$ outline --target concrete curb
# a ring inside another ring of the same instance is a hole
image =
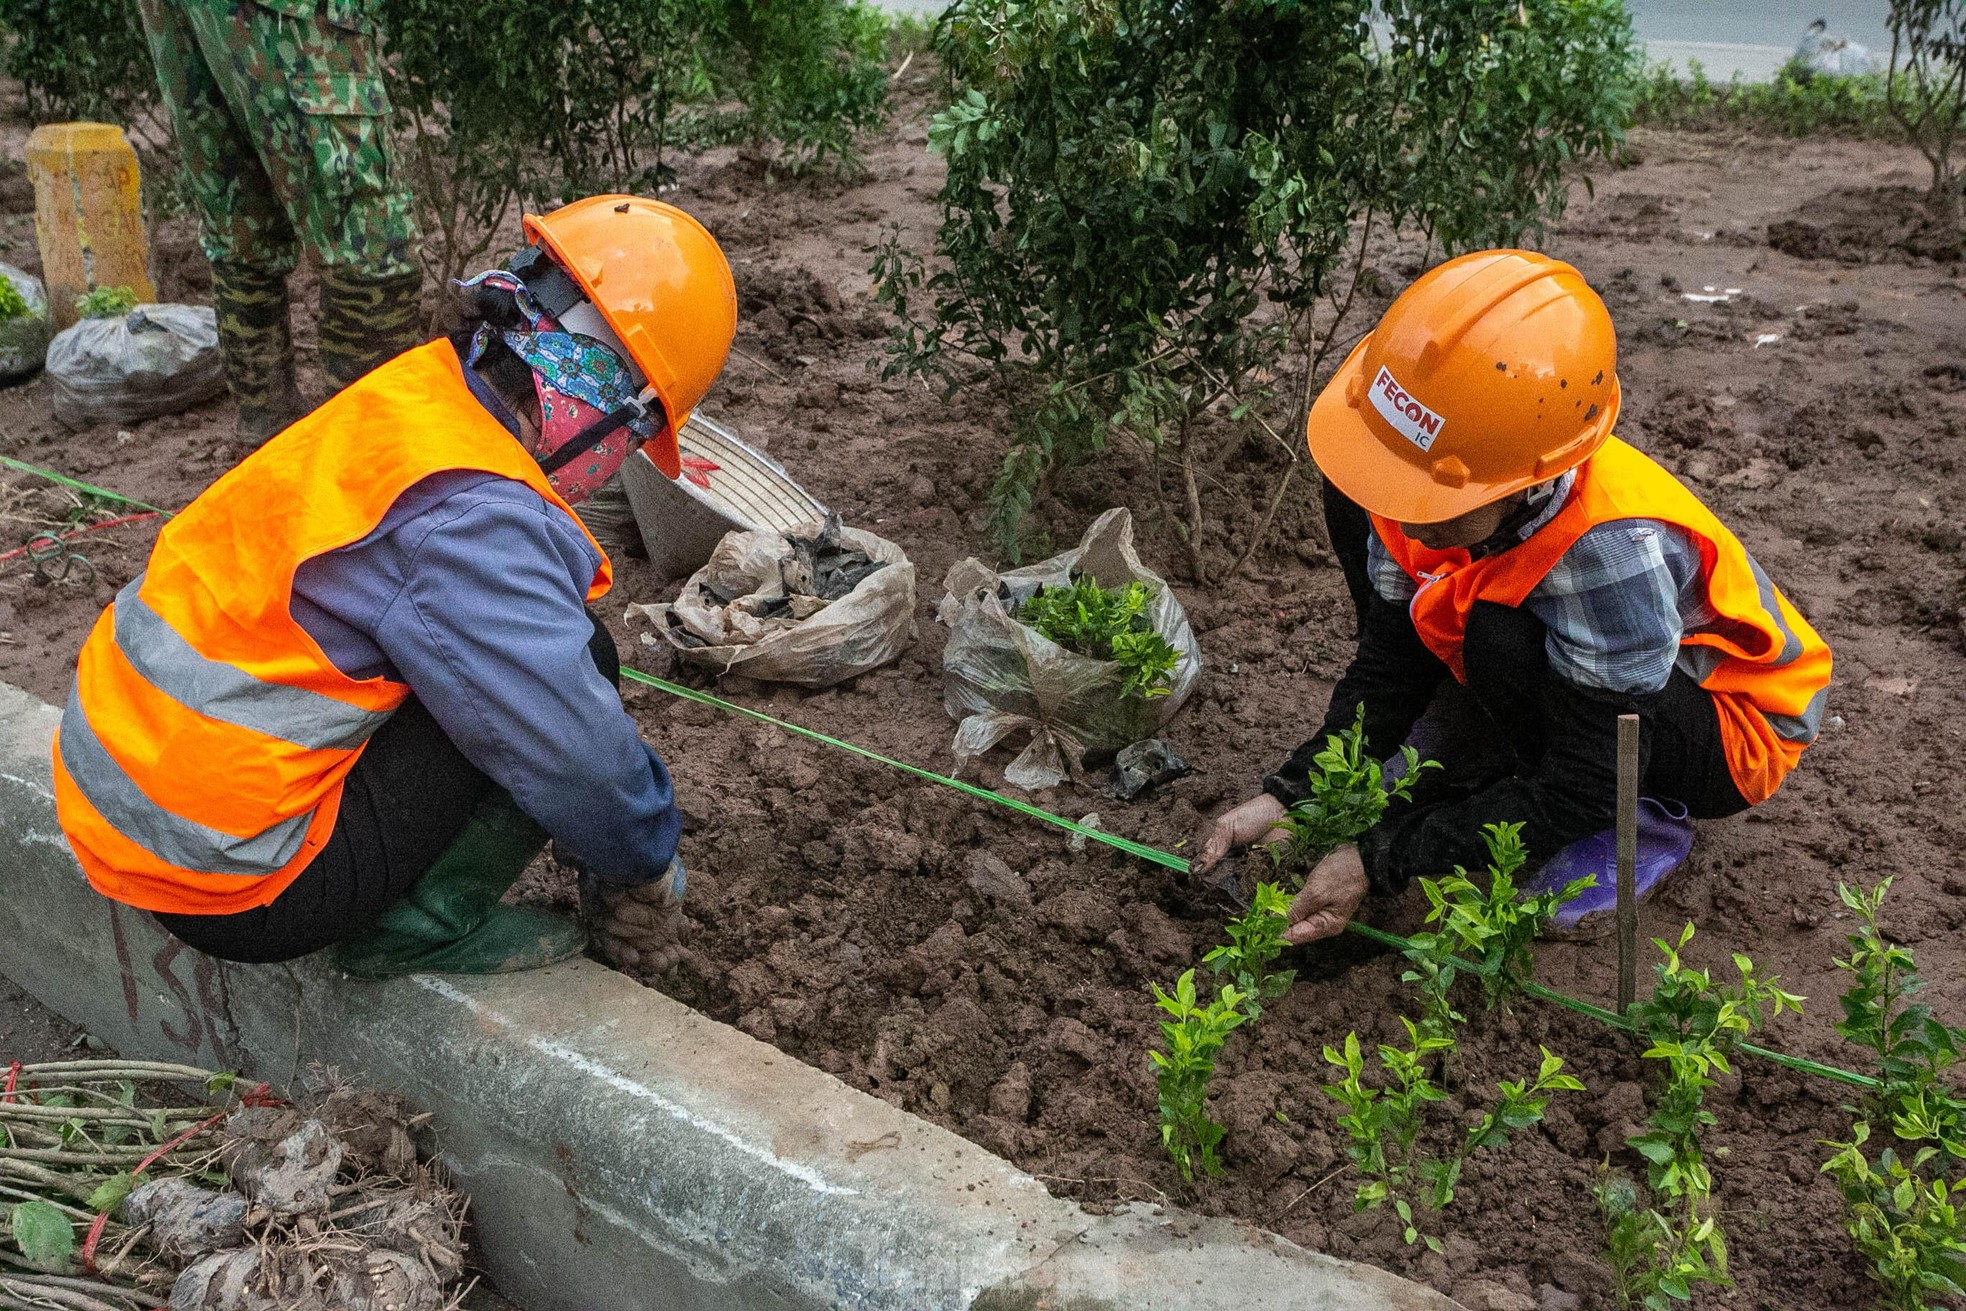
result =
[[[787,1311],[834,1307],[927,1311],[971,1307],[1123,1307],[1130,1311],[1454,1311],[1448,1298],[1386,1272],[1312,1253],[1252,1227],[1140,1206],[1115,1216],[1090,1216],[1001,1159],[595,963],[581,961],[526,975],[484,979],[420,976],[375,985],[345,978],[314,959],[271,968],[224,965],[169,940],[148,916],[115,906],[88,889],[55,823],[48,751],[59,713],[27,693],[0,682],[0,973],[128,1055],[193,1061],[282,1082],[316,1060],[408,1095],[442,1126],[444,1156],[471,1195],[493,1276],[505,1293],[537,1311]]]

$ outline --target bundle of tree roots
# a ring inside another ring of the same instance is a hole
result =
[[[0,1067],[0,1311],[448,1311],[463,1298],[465,1198],[419,1157],[412,1133],[421,1122],[398,1096],[362,1091],[317,1068],[291,1095],[190,1066],[107,1059]]]

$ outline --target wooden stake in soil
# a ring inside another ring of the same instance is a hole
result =
[[[1635,998],[1637,921],[1635,870],[1637,847],[1637,809],[1639,778],[1640,717],[1634,713],[1619,716],[1617,746],[1616,890],[1616,923],[1618,942],[1618,1013],[1627,1014]]]

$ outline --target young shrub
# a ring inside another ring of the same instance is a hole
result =
[[[1154,629],[1148,612],[1154,596],[1147,584],[1135,580],[1119,588],[1105,589],[1089,578],[1075,577],[1068,588],[1041,588],[1016,611],[1016,618],[1066,649],[1092,659],[1113,661],[1127,672],[1121,695],[1148,699],[1169,695],[1181,654]]]
[[[1933,174],[1927,202],[1936,217],[1956,230],[1962,215],[1962,177],[1954,156],[1955,142],[1966,125],[1966,5],[1959,0],[1891,0],[1887,21],[1893,39],[1885,93],[1890,112],[1926,158]]]
[[[1658,1311],[1675,1301],[1686,1301],[1697,1284],[1728,1285],[1724,1231],[1710,1207],[1712,1180],[1700,1136],[1716,1119],[1703,1105],[1714,1072],[1726,1073],[1741,1042],[1786,1010],[1800,1011],[1803,998],[1777,988],[1775,979],[1761,975],[1747,955],[1732,955],[1740,982],[1731,986],[1714,982],[1710,972],[1685,965],[1681,955],[1695,934],[1689,922],[1675,945],[1659,938],[1653,941],[1663,956],[1652,998],[1634,1005],[1628,1015],[1635,1030],[1650,1041],[1644,1057],[1665,1061],[1668,1076],[1643,1132],[1627,1140],[1646,1160],[1651,1206],[1641,1208],[1634,1193],[1628,1204],[1621,1187],[1600,1186],[1599,1203],[1605,1217],[1620,1306]]]
[[[1282,935],[1288,923],[1290,897],[1273,883],[1258,883],[1249,911],[1228,923],[1229,944],[1215,946],[1203,959],[1220,976],[1226,975],[1242,995],[1245,1017],[1252,1022],[1260,1018],[1263,1003],[1282,996],[1294,981],[1295,971],[1271,971],[1270,966],[1288,945]]]
[[[1426,1073],[1437,1059],[1446,1057],[1456,1045],[1453,1036],[1424,1034],[1420,1026],[1402,1016],[1410,1046],[1380,1045],[1378,1052],[1386,1086],[1378,1089],[1364,1082],[1365,1057],[1355,1032],[1347,1035],[1342,1051],[1326,1046],[1323,1058],[1343,1072],[1339,1081],[1324,1088],[1346,1110],[1338,1122],[1349,1138],[1347,1153],[1364,1178],[1355,1193],[1355,1209],[1364,1210],[1390,1203],[1400,1219],[1404,1241],[1442,1250],[1438,1238],[1424,1232],[1415,1205],[1437,1214],[1451,1204],[1466,1162],[1479,1151],[1505,1145],[1513,1132],[1534,1126],[1543,1119],[1551,1093],[1583,1090],[1582,1081],[1561,1072],[1563,1061],[1543,1047],[1536,1077],[1498,1083],[1499,1100],[1458,1137],[1451,1152],[1440,1156],[1423,1155],[1418,1148],[1426,1125],[1426,1106],[1446,1100],[1447,1095]]]
[[[1420,983],[1432,1016],[1446,1005],[1444,990],[1454,983],[1453,967],[1442,963],[1443,956],[1459,956],[1478,966],[1486,1010],[1508,1009],[1533,976],[1533,943],[1562,906],[1594,884],[1594,875],[1574,880],[1563,888],[1519,900],[1514,877],[1527,860],[1519,823],[1485,825],[1482,836],[1490,855],[1488,887],[1478,887],[1460,867],[1443,880],[1419,880],[1430,906],[1426,922],[1432,929],[1413,938],[1418,950],[1406,953],[1416,967],[1401,976],[1403,981]]]
[[[1198,1004],[1193,969],[1182,973],[1172,995],[1151,984],[1157,1005],[1172,1018],[1161,1023],[1167,1051],[1153,1050],[1148,1053],[1156,1067],[1162,1142],[1185,1182],[1192,1182],[1197,1168],[1208,1177],[1224,1173],[1216,1150],[1227,1131],[1208,1116],[1206,1102],[1208,1087],[1214,1073],[1215,1059],[1230,1032],[1245,1022],[1244,998],[1233,984],[1225,984],[1207,1005]]]
[[[1958,1063],[1966,1030],[1949,1028],[1914,998],[1923,988],[1911,950],[1886,940],[1878,920],[1890,882],[1888,878],[1868,892],[1839,885],[1839,897],[1858,919],[1858,931],[1849,935],[1850,956],[1835,963],[1853,977],[1841,999],[1844,1019],[1835,1026],[1846,1040],[1868,1051],[1881,1086],[1856,1112],[1849,1141],[1824,1143],[1835,1151],[1822,1170],[1837,1182],[1845,1202],[1846,1225],[1857,1250],[1871,1262],[1871,1273],[1891,1311],[1924,1311],[1935,1300],[1966,1297],[1966,1225],[1959,1210],[1966,1179],[1947,1180],[1966,1160],[1966,1103],[1944,1081],[1944,1074]],[[1866,1148],[1877,1124],[1889,1134],[1874,1158]]]
[[[127,285],[112,288],[96,287],[75,298],[75,310],[84,319],[114,318],[126,315],[138,305],[137,293]]]
[[[1326,748],[1315,756],[1309,782],[1311,796],[1291,807],[1278,825],[1290,833],[1287,841],[1269,850],[1276,869],[1301,884],[1306,873],[1327,854],[1375,826],[1393,799],[1410,799],[1414,781],[1422,770],[1440,768],[1438,761],[1419,761],[1416,749],[1402,745],[1403,773],[1389,788],[1379,761],[1367,757],[1364,733],[1364,705],[1359,706],[1353,726],[1327,738]]]
[[[1137,444],[1165,475],[1195,581],[1207,582],[1212,552],[1242,564],[1264,537],[1300,460],[1297,432],[1325,368],[1343,358],[1341,328],[1376,238],[1403,227],[1452,251],[1515,241],[1560,210],[1574,163],[1614,145],[1626,109],[1633,50],[1629,20],[1619,0],[1260,0],[1234,5],[1118,0],[957,0],[936,30],[949,107],[932,120],[929,144],[947,159],[934,271],[897,236],[880,248],[874,269],[880,297],[900,318],[891,372],[938,377],[953,391],[979,365],[998,383],[1015,432],[993,492],[999,541],[1014,556],[1036,491],[1057,467],[1101,458],[1117,441]],[[1243,443],[1245,421],[1275,440],[1281,467],[1275,499],[1240,543],[1216,528],[1204,462]],[[1219,401],[1231,412],[1227,425],[1203,419]],[[1283,402],[1275,424],[1263,416],[1274,389]]]

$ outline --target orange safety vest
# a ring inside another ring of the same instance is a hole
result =
[[[1648,518],[1679,527],[1698,547],[1707,599],[1718,617],[1712,625],[1681,638],[1680,662],[1714,698],[1731,775],[1744,800],[1755,805],[1773,794],[1820,729],[1831,675],[1831,650],[1775,586],[1730,530],[1666,469],[1614,436],[1581,466],[1569,500],[1553,519],[1520,544],[1477,561],[1464,549],[1432,551],[1407,538],[1395,522],[1374,515],[1373,524],[1391,557],[1420,586],[1409,608],[1420,638],[1465,683],[1462,649],[1468,615],[1476,601],[1518,607],[1579,538],[1599,523]]]
[[[434,473],[474,469],[522,482],[579,524],[530,456],[472,395],[453,347],[440,339],[381,366],[273,439],[212,485],[160,532],[145,572],[121,591],[86,641],[55,744],[54,773],[59,821],[93,887],[114,900],[145,910],[191,914],[233,914],[272,902],[323,848],[335,823],[344,780],[372,734],[409,696],[409,686],[383,678],[355,680],[340,672],[290,613],[294,576],[303,562],[366,538],[407,490]],[[587,599],[607,591],[612,575],[604,553]]]

